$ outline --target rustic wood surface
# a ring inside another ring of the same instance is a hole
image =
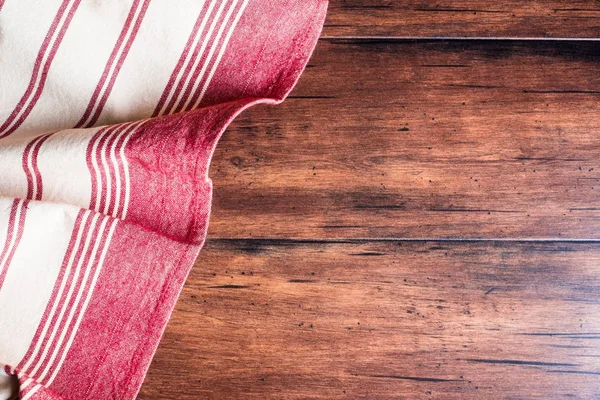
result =
[[[600,398],[600,42],[588,40],[510,40],[456,39],[460,37],[598,37],[600,6],[598,1],[442,1],[333,1],[322,41],[295,91],[282,106],[249,109],[227,130],[214,156],[211,174],[216,192],[208,240],[188,280],[140,394],[139,399],[305,399],[354,398],[459,399]]]
[[[299,238],[381,237],[540,238],[600,238],[600,143],[598,109],[600,90],[600,43],[577,43],[454,41],[328,41],[321,41],[304,76],[289,100],[279,107],[256,107],[243,114],[224,137],[217,150],[211,174],[216,186],[211,237],[232,238],[264,237]]]
[[[266,398],[461,398],[596,398],[600,396],[598,358],[600,354],[600,275],[598,271],[599,247],[594,244],[552,243],[353,241],[227,240],[210,240],[187,284],[149,374],[143,397],[188,399],[209,398],[261,399]]]

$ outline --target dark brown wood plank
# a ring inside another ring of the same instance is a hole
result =
[[[246,111],[226,132],[214,156],[211,175],[216,185],[211,227],[211,237],[343,238],[347,237],[442,238],[600,238],[600,43],[574,42],[384,41],[353,41],[333,40],[320,42],[314,56],[293,95],[281,107],[259,106]]]
[[[338,241],[334,242],[275,240],[210,240],[187,283],[143,387],[139,399],[174,398],[180,399],[407,398],[411,399],[598,398],[600,367],[600,244],[564,243]]]
[[[413,37],[508,37],[521,38],[525,37],[554,38],[584,37],[595,38],[600,37],[600,3],[595,0],[536,0],[532,1],[510,0],[492,2],[483,0],[452,0],[434,1],[412,0],[399,1],[395,0],[331,0],[328,17],[324,30],[325,36],[390,36]]]

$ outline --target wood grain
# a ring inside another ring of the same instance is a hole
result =
[[[345,238],[349,237],[438,238],[600,238],[600,119],[597,114],[600,104],[600,43],[582,43],[443,41],[335,41],[322,41],[295,92],[281,107],[254,107],[235,121],[218,146],[211,169],[215,190],[211,234],[215,237]]]
[[[572,398],[592,399],[600,397],[600,315],[597,311],[600,298],[600,245],[593,243],[554,243],[345,241],[331,242],[278,240],[209,240],[187,283],[141,393],[140,399],[170,398],[263,399],[405,398],[409,399]]]
[[[600,41],[546,40],[556,38],[598,38],[600,3],[592,0],[507,1],[453,0],[438,1],[332,0],[323,38],[297,88],[283,106],[251,108],[233,123],[216,150],[211,169],[215,193],[209,239],[188,280],[140,394],[139,399],[498,399],[600,398],[600,157],[600,73]],[[545,40],[463,40],[459,38],[541,38]],[[450,40],[422,39],[441,36]]]
[[[593,0],[535,0],[531,1],[507,0],[492,2],[481,0],[443,0],[435,1],[413,0],[331,0],[329,14],[324,30],[324,36],[383,36],[406,37],[500,37],[525,38],[529,37],[544,38],[598,38],[600,34],[600,2]]]

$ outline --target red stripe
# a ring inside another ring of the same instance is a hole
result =
[[[62,342],[57,344],[59,346],[57,354],[51,367],[50,368],[48,373],[44,380],[45,381],[51,376],[53,371],[58,367],[58,364],[64,352],[69,350],[66,347],[70,337],[74,329],[81,312],[83,312],[83,306],[88,293],[92,290],[91,286],[94,274],[99,267],[99,261],[105,246],[107,245],[111,225],[111,221],[108,220],[103,232],[101,232],[101,237],[97,238],[100,242],[98,249],[93,259],[91,259],[91,253],[88,257],[89,260],[86,265],[89,265],[89,273],[87,281],[83,282],[84,271],[82,271],[81,278],[82,276],[81,282],[83,285],[83,290],[79,285],[75,293],[81,290],[82,291],[79,303],[75,305],[75,309],[71,320],[69,326],[65,327],[66,333]],[[101,218],[98,222],[98,227],[100,227],[103,222]],[[99,235],[97,232],[93,234],[95,238]],[[90,247],[90,252],[93,250]]]
[[[50,54],[43,67],[41,65],[43,59],[46,53],[52,37],[61,19],[70,0],[64,0],[56,16],[37,56],[32,77],[29,86],[16,107],[5,122],[0,127],[0,138],[8,135],[15,131],[25,120],[37,102],[43,90],[49,69],[73,17],[73,16],[79,5],[81,0],[76,0],[68,13],[64,23],[59,33],[50,50]],[[28,105],[17,121],[13,124],[16,117],[26,104]],[[35,84],[40,71],[40,67],[42,69],[40,82],[36,89]],[[27,103],[34,89],[36,90],[32,99]]]
[[[76,268],[78,262],[83,255],[83,250],[85,245],[86,237],[89,236],[92,218],[88,218],[84,227],[82,239],[75,253],[74,262],[71,266],[71,272],[65,277],[64,271],[60,284],[54,288],[57,290],[64,279],[66,278],[65,286],[63,292],[58,300],[58,305],[48,327],[45,336],[41,337],[41,331],[35,334],[39,337],[37,341],[42,340],[37,354],[35,354],[29,370],[21,372],[32,377],[30,374],[40,363],[43,354],[46,348],[49,348],[45,358],[51,356],[54,343],[60,335],[60,329],[57,332],[52,343],[48,343],[50,338],[58,323],[60,328],[60,324],[65,321],[57,321],[65,304],[69,290],[78,277],[75,276]],[[29,355],[20,362],[17,368],[17,372],[19,372],[33,355]],[[67,268],[71,254],[64,258],[62,268]],[[54,301],[48,303],[47,310],[49,314],[53,305],[57,300],[55,295]],[[72,237],[73,244],[69,244],[73,247],[79,228],[73,230],[75,238]],[[50,316],[45,315],[46,319]]]
[[[158,116],[164,105],[168,96],[172,89],[176,79],[181,70],[197,34],[204,14],[204,7],[199,14],[188,40],[180,57],[159,100],[155,110],[152,115],[152,117]],[[193,63],[194,58],[192,58],[189,65]],[[196,46],[194,54],[198,51]]]
[[[13,216],[11,208],[11,216],[9,217],[9,231],[12,231],[11,240],[6,242],[8,245],[5,244],[5,249],[3,250],[2,259],[7,256],[6,262],[2,271],[0,271],[0,290],[2,287],[9,268],[15,253],[18,247],[23,234],[27,210],[29,202],[28,200],[21,200],[15,199],[13,203],[13,207],[16,213],[16,207],[18,207],[19,202],[23,202],[16,231],[14,231],[15,227],[15,221],[10,221]],[[14,236],[12,235],[16,235],[14,246],[9,251],[10,243]]]
[[[34,200],[42,200],[43,194],[43,182],[41,174],[38,167],[38,160],[39,152],[42,146],[50,137],[54,135],[54,132],[44,136],[37,144],[33,152],[32,159],[32,163],[37,184],[37,191],[36,196]]]
[[[227,35],[227,30],[231,28],[234,22],[236,8],[243,6],[239,3],[234,5],[232,13],[227,20],[223,20],[222,24],[224,25],[223,30],[224,35],[221,36],[216,44],[216,48],[212,60],[209,60],[205,71],[209,71],[209,73],[203,76],[202,80],[207,80],[210,73],[210,67],[214,65],[217,61],[219,51],[224,46]],[[192,110],[202,92],[202,85],[199,84],[197,90],[191,96],[190,101],[187,107],[183,109],[184,102],[182,101],[174,112],[175,113]],[[196,81],[201,70],[199,65],[192,78],[193,83]],[[193,87],[191,85],[186,92],[183,98],[188,98]]]
[[[99,203],[96,211],[101,212],[104,208],[108,200],[107,197],[107,192],[108,178],[105,171],[104,166],[102,162],[102,148],[107,140],[108,140],[114,132],[114,129],[108,133],[101,137],[94,156],[98,165],[99,165],[100,177],[101,186],[102,188],[100,193],[98,193],[99,199]]]
[[[186,88],[181,100],[175,109],[171,109],[169,113],[177,113],[181,112],[186,101],[191,96],[198,97],[200,90],[200,84],[198,87],[196,93],[192,93],[192,91],[204,66],[205,62],[210,64],[211,60],[204,59],[204,62],[201,62],[196,66],[189,84]],[[203,58],[206,58],[210,52],[209,47],[216,46],[225,39],[221,36],[218,42],[213,42],[209,44],[205,50],[205,55]],[[227,13],[226,11],[220,18],[224,18],[220,21],[221,25],[225,25],[224,30],[231,22],[231,17],[225,21]],[[217,21],[214,33],[216,38],[217,33],[221,27]],[[208,69],[209,65],[206,65],[206,69]],[[191,100],[189,104],[194,104]],[[205,80],[205,77],[201,78]]]
[[[73,309],[79,306],[75,303],[78,295],[85,283],[83,279],[86,272],[90,266],[93,249],[96,241],[92,240],[86,252],[83,256],[83,261],[78,276],[73,276],[67,284],[67,288],[72,288],[72,293],[67,303],[66,298],[70,290],[65,290],[61,299],[61,304],[64,309],[63,317],[60,321],[56,321],[58,328],[52,342],[47,344],[49,350],[44,358],[40,361],[36,360],[34,365],[38,366],[32,369],[29,376],[38,381],[46,367],[53,357],[54,350],[58,347],[60,354],[60,349],[64,346],[66,335],[59,341],[65,330],[70,329],[73,319],[69,322],[70,326],[67,326],[67,321]],[[102,224],[103,218],[98,218],[97,222],[92,231],[87,234],[82,241],[82,250],[85,244],[85,237],[98,238],[100,228]],[[50,333],[54,330],[56,323],[51,326]],[[75,258],[76,262],[80,261],[80,256]],[[55,357],[53,362],[57,362]],[[59,311],[56,316],[61,314]],[[30,371],[25,371],[26,374]]]
[[[106,215],[112,215],[111,211],[116,205],[116,183],[115,170],[116,166],[114,166],[110,156],[111,152],[111,147],[114,142],[119,138],[121,132],[116,132],[110,136],[106,144],[106,147],[103,155],[109,165],[110,177],[110,181],[106,183],[111,186],[110,196],[107,196],[106,201],[107,205],[106,206]],[[100,212],[104,213],[103,208]]]
[[[189,102],[186,108],[184,109],[185,100],[181,102],[173,113],[179,113],[179,112],[192,110],[202,91],[202,84],[200,84],[202,81],[206,81],[208,78],[208,74],[206,74],[206,71],[209,71],[211,66],[216,62],[216,58],[213,53],[213,59],[208,61],[206,67],[205,73],[197,88],[195,92],[191,93],[193,86],[189,87],[184,96],[184,100],[185,99],[189,98]],[[196,81],[201,70],[200,65],[194,73],[192,81]],[[225,38],[221,38],[221,42]]]
[[[33,171],[29,167],[28,159],[33,147],[35,146],[35,144],[39,139],[39,137],[31,141],[25,148],[22,159],[22,166],[24,171],[26,175],[27,183],[27,195],[26,195],[28,199],[32,199],[34,192],[34,178]]]
[[[1,11],[3,6],[5,2],[5,0],[0,0],[0,11]]]
[[[79,229],[84,215],[86,211],[82,210],[77,215],[71,237],[55,284],[44,313],[39,325],[28,349],[25,355],[21,361],[17,366],[15,370],[19,372],[32,356],[36,346],[40,340],[44,327],[49,319],[51,310],[57,299],[59,289],[64,279],[69,260],[75,248],[75,244],[77,239]],[[43,347],[39,349],[42,351]]]
[[[22,159],[22,165],[27,178],[28,189],[27,190],[27,199],[42,200],[43,184],[41,174],[38,167],[38,157],[41,146],[55,133],[50,133],[33,139],[25,148]],[[32,169],[30,169],[28,160],[30,155],[32,156]],[[37,189],[34,194],[34,182]]]
[[[92,180],[92,186],[90,204],[89,208],[103,213],[104,207],[108,205],[109,214],[111,208],[115,207],[114,202],[116,199],[114,179],[108,180],[104,168],[102,160],[102,155],[104,154],[109,165],[109,169],[114,171],[117,167],[111,168],[112,164],[110,157],[110,147],[113,142],[119,138],[121,133],[131,127],[134,123],[127,123],[125,124],[115,125],[99,130],[90,141],[87,148],[86,159]],[[111,197],[107,199],[108,189],[108,184],[111,184]],[[98,176],[94,170],[93,159],[98,166]],[[102,190],[98,191],[98,181],[102,186]],[[96,142],[98,143],[94,152],[93,147]],[[106,142],[106,150],[102,148]]]
[[[75,128],[79,128],[84,125],[91,113],[97,101],[101,91],[108,77],[109,72],[113,65],[118,53],[130,27],[140,0],[135,0],[132,6],[116,43],[110,55],[104,70],[87,107],[82,117],[75,126]]]
[[[16,107],[5,122],[0,127],[0,132],[4,131],[8,126],[15,119],[18,112],[22,109],[34,88],[37,80],[43,59],[47,51],[48,46],[50,45],[50,41],[54,34],[70,0],[64,0],[59,8],[59,9],[42,44],[35,61],[31,79],[29,84],[25,92]]]
[[[127,131],[120,137],[116,147],[117,151],[117,157],[118,163],[116,167],[121,178],[121,183],[122,191],[121,200],[119,204],[115,214],[118,218],[122,218],[125,206],[125,190],[126,192],[125,183],[125,179],[126,173],[123,162],[122,162],[119,154],[122,148],[126,146],[125,141],[129,135],[133,135],[132,129],[137,131],[143,124],[142,124],[127,130]]]
[[[106,148],[104,156],[111,167],[111,170],[113,174],[112,178],[110,182],[111,188],[111,194],[109,199],[107,199],[108,203],[107,214],[109,215],[113,215],[112,210],[118,207],[117,201],[116,184],[116,176],[119,172],[118,160],[116,166],[111,157],[111,148],[115,142],[119,142],[122,136],[127,136],[122,133],[128,130],[129,126],[123,126],[123,129],[113,133],[106,145]],[[124,176],[120,175],[120,179]]]
[[[203,40],[199,40],[195,48],[191,58],[179,82],[178,83],[174,93],[165,110],[165,114],[170,114],[174,112],[173,107],[183,89],[183,86],[189,76],[193,71],[192,68],[198,56]],[[186,97],[189,93],[194,83],[193,78],[189,83],[184,95],[182,99],[181,98],[181,103],[185,102]],[[202,60],[205,59],[207,53],[206,50],[210,44],[210,40],[209,40],[203,54],[199,56],[201,57],[197,67],[195,68],[199,68],[203,65]],[[207,26],[204,28],[209,28],[211,24],[207,22]]]
[[[115,169],[111,167],[112,162],[109,155],[111,143],[119,136],[121,132],[131,125],[131,123],[118,125],[116,126],[101,139],[96,152],[97,161],[100,166],[102,187],[102,192],[99,194],[100,198],[100,202],[98,206],[98,211],[104,214],[104,209],[106,208],[108,214],[113,205],[112,201],[115,188],[115,183],[114,178],[109,179],[104,169],[104,164],[102,161],[102,156],[104,155],[110,171]],[[110,199],[108,196],[108,185],[111,185],[111,194]],[[103,146],[105,146],[106,150],[103,150]]]
[[[7,235],[3,249],[0,255],[0,262],[5,258],[10,247],[10,243],[12,242],[12,238],[15,233],[14,231],[15,227],[17,209],[18,209],[19,200],[15,199],[12,205],[8,224]],[[7,263],[0,273],[0,289],[7,273],[8,268],[8,264]]]
[[[182,98],[177,107],[184,103],[191,90],[194,84],[194,79],[191,80],[185,90],[182,88],[190,73],[195,72],[190,68],[186,68],[182,77],[178,84],[174,93],[165,110],[165,114],[171,114],[176,112],[173,108],[177,99],[182,91],[184,90],[184,94]],[[201,56],[201,60],[196,67],[197,69],[201,68],[203,64],[202,60],[206,58],[206,50]],[[199,47],[194,51],[190,65],[192,66],[197,56],[198,51]]]
[[[146,12],[151,0],[144,0],[141,10],[134,24],[133,29],[117,62],[117,66],[115,68],[104,93],[96,110],[89,121],[90,122],[84,123],[87,117],[80,119],[81,126],[78,122],[77,127],[83,126],[86,127],[90,127],[94,125],[99,117],[110,94],[122,66],[136,37]],[[88,109],[93,109],[92,101],[95,103],[97,96],[95,100],[93,97],[88,106]],[[137,7],[138,0],[136,0],[134,8]],[[135,10],[131,9],[130,14]],[[130,23],[130,21],[125,23],[126,25]],[[107,69],[111,67],[107,65]]]
[[[39,387],[40,385],[34,381],[33,381],[28,384],[28,386],[23,389],[19,389],[19,397],[17,398],[21,399],[25,396],[30,392],[36,389],[36,387]],[[39,391],[38,392],[28,399],[34,400],[35,399],[42,400],[46,400],[49,398],[47,397],[38,397]],[[27,378],[25,376],[20,383],[22,384]]]
[[[94,145],[97,141],[101,139],[105,132],[110,129],[114,129],[116,127],[105,127],[99,130],[91,139],[88,145],[86,152],[86,161],[91,178],[91,195],[89,208],[93,210],[95,209],[97,204],[98,198],[98,178],[96,175],[92,161],[96,155],[92,153]],[[99,165],[99,173],[102,174],[102,169]]]

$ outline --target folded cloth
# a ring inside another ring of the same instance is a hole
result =
[[[0,398],[45,399],[135,399],[183,283],[206,237],[212,191],[208,168],[216,143],[229,122],[244,109],[256,103],[279,103],[289,93],[307,62],[322,27],[327,5],[326,0],[44,0],[0,0],[0,370]]]

